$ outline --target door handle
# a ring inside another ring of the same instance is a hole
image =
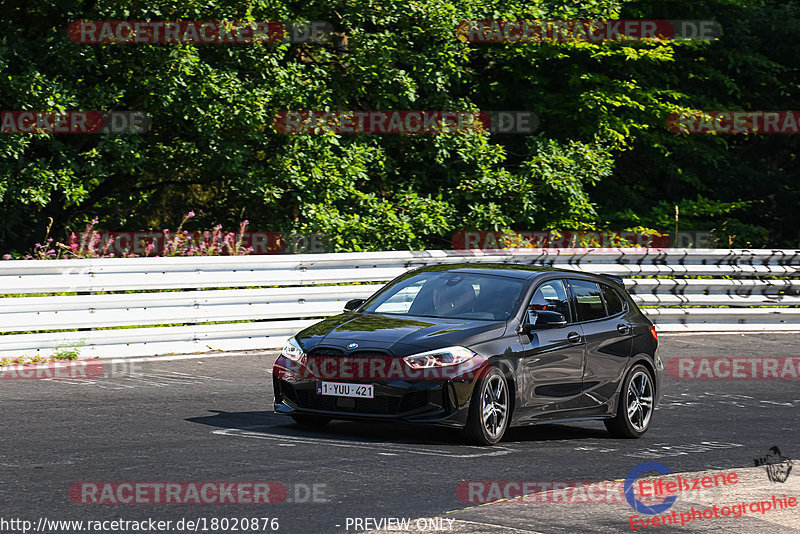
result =
[[[571,343],[579,343],[581,340],[581,335],[578,333],[573,331],[573,332],[568,333],[567,338],[567,340]]]
[[[617,325],[617,329],[619,333],[624,335],[628,334],[630,330],[630,326],[625,324],[621,323]]]

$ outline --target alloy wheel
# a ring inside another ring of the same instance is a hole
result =
[[[643,432],[648,426],[651,418],[653,405],[653,392],[651,380],[645,371],[638,371],[629,382],[627,392],[627,417],[632,427],[638,432]]]
[[[482,399],[481,408],[482,419],[484,427],[491,438],[495,439],[504,431],[506,418],[508,413],[508,390],[505,382],[502,376],[498,375],[492,375],[488,379],[484,388]]]

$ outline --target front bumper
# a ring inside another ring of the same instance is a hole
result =
[[[432,381],[391,380],[368,382],[374,385],[374,398],[370,399],[339,397],[317,394],[317,381],[305,379],[283,379],[273,374],[273,385],[275,394],[274,407],[276,413],[290,415],[297,413],[328,416],[334,419],[392,421],[420,424],[430,424],[461,428],[465,426],[469,408],[469,401],[474,385],[471,381],[448,380]],[[359,381],[350,382],[367,383]]]

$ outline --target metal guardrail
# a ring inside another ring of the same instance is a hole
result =
[[[649,306],[753,306],[800,305],[800,279],[785,279],[781,280],[767,279],[669,279],[647,278],[645,279],[625,279],[625,287],[638,304]]]
[[[369,297],[384,282],[418,266],[474,262],[520,263],[624,276],[626,287],[640,306],[659,306],[643,309],[661,332],[711,332],[800,331],[800,309],[783,307],[800,305],[800,250],[669,249],[516,249],[493,251],[437,251],[318,254],[283,256],[133,258],[0,262],[0,318],[0,358],[47,355],[60,347],[82,345],[81,353],[86,356],[117,357],[216,350],[235,350],[280,347],[291,334],[323,317],[339,313],[346,299]],[[725,277],[696,279],[684,276]],[[56,296],[36,296],[41,294],[68,293]]]

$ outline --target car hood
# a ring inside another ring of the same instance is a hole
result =
[[[344,313],[324,320],[300,332],[296,337],[304,350],[308,351],[318,346],[335,347],[347,350],[366,350],[375,349],[388,351],[397,356],[403,356],[417,352],[456,345],[465,346],[494,337],[502,336],[506,327],[506,321],[494,321],[389,315],[369,313]],[[347,346],[357,343],[357,347]]]

